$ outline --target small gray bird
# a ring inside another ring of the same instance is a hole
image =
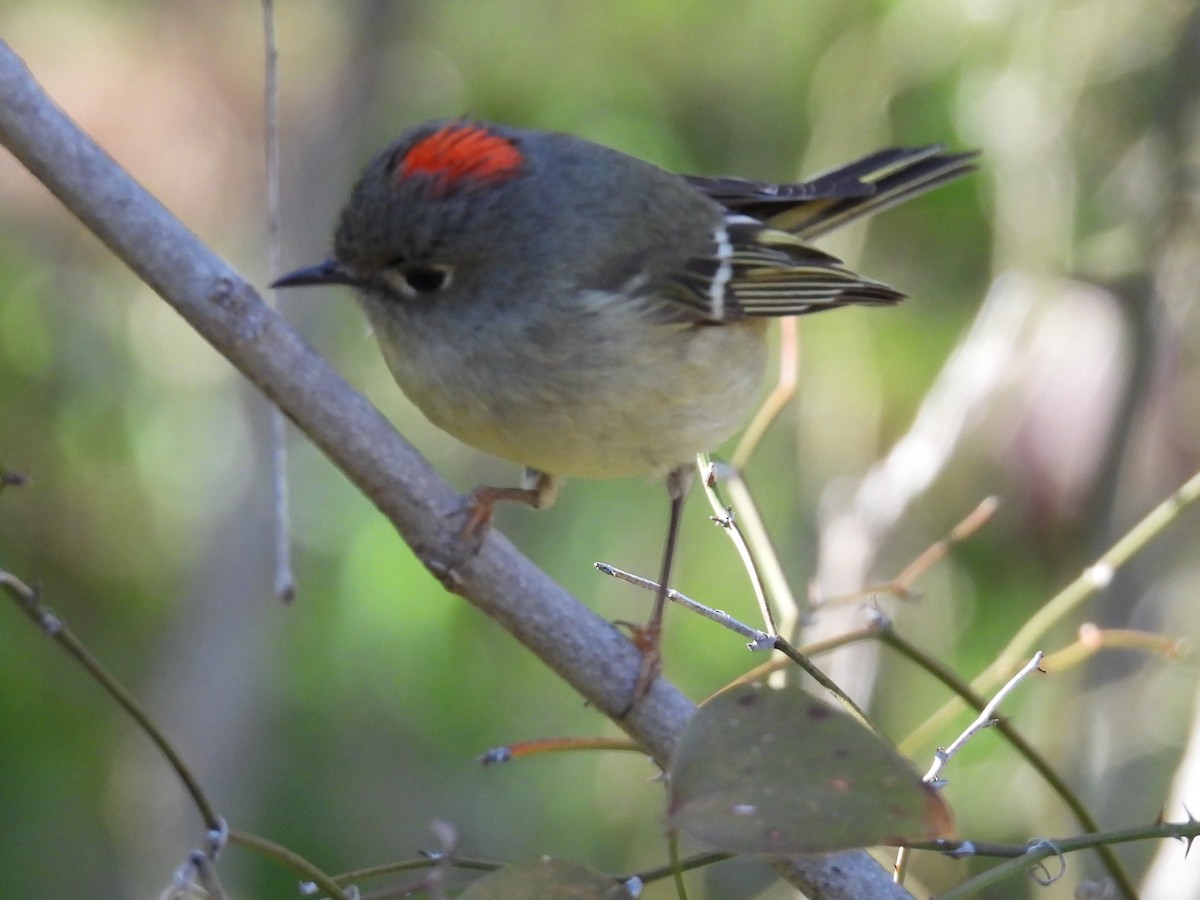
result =
[[[973,168],[974,153],[947,154],[938,146],[885,149],[802,183],[784,184],[676,175],[637,158],[572,136],[462,120],[442,120],[413,127],[368,164],[340,216],[331,260],[280,277],[274,287],[337,283],[354,286],[397,384],[432,422],[467,444],[527,467],[523,487],[480,487],[472,496],[471,530],[485,525],[497,500],[517,500],[539,509],[552,505],[563,476],[618,477],[649,473],[667,475],[672,510],[658,593],[649,623],[634,633],[644,659],[633,698],[646,692],[660,668],[659,639],[680,514],[695,453],[712,449],[734,434],[757,402],[766,364],[768,320],[855,304],[893,304],[904,295],[883,284],[855,274],[807,241],[834,228],[955,179]]]

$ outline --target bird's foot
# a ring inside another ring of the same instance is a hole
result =
[[[634,624],[627,621],[620,621],[615,623],[628,629],[632,641],[641,654],[638,675],[629,702],[616,718],[624,718],[649,691],[662,669],[661,638],[661,624],[650,623],[644,626]]]
[[[540,510],[551,504],[557,491],[557,479],[539,472],[529,473],[522,487],[479,486],[462,500],[446,517],[455,528],[455,534],[442,540],[437,551],[426,556],[425,561],[428,568],[448,590],[456,592],[463,582],[458,570],[479,552],[493,519],[495,504],[502,502],[517,502]]]

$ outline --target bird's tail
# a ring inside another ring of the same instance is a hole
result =
[[[686,177],[690,183],[733,212],[750,216],[773,228],[810,240],[861,217],[874,214],[973,171],[978,153],[947,153],[940,144],[923,147],[883,149],[853,162],[798,183],[776,184],[731,178]]]

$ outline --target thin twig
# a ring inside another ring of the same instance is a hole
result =
[[[46,634],[57,643],[88,672],[91,677],[128,714],[155,745],[182,783],[208,829],[212,831],[223,831],[226,826],[181,755],[167,739],[134,697],[99,661],[41,601],[37,592],[11,573],[0,571],[0,584],[16,602],[17,606]]]
[[[270,271],[277,277],[282,274],[283,259],[280,190],[280,155],[278,97],[278,50],[275,33],[274,0],[262,0],[265,60],[264,101],[267,213],[267,228],[270,258]],[[287,430],[283,413],[277,405],[271,404],[268,411],[271,479],[272,490],[274,565],[274,589],[276,597],[283,602],[291,602],[295,598],[296,586],[292,554],[288,468]],[[278,290],[268,293],[269,302],[275,308],[279,308]]]
[[[1200,837],[1200,824],[1193,819],[1183,823],[1158,822],[1150,825],[1110,831],[1099,831],[1070,837],[1034,840],[1025,845],[970,844],[969,853],[958,852],[954,845],[962,842],[929,842],[909,845],[914,848],[944,852],[959,856],[988,856],[1009,857],[1008,861],[987,870],[938,895],[940,900],[956,900],[981,895],[987,887],[1023,873],[1041,860],[1085,849],[1107,850],[1118,844],[1144,840],[1172,838],[1187,841]]]
[[[1037,651],[1029,662],[1009,680],[1005,686],[987,703],[973,722],[946,748],[939,748],[935,751],[933,764],[921,780],[939,790],[946,782],[940,775],[945,766],[966,744],[972,737],[995,724],[995,713],[1001,703],[1025,677],[1034,671],[1040,671],[1039,667],[1044,655],[1041,651]],[[908,867],[910,852],[908,848],[902,848],[898,851],[894,867],[894,880],[899,883],[903,883]]]
[[[946,556],[952,547],[966,540],[973,535],[991,519],[999,505],[997,497],[986,497],[942,538],[936,541],[919,554],[897,575],[890,580],[869,585],[851,592],[820,600],[816,605],[823,609],[836,605],[859,601],[867,597],[879,595],[890,595],[903,600],[912,599],[915,595],[912,589],[913,584]]]
[[[996,722],[995,714],[1001,703],[1015,688],[1022,680],[1034,671],[1039,671],[1044,654],[1038,650],[1027,664],[1010,679],[983,708],[975,720],[946,748],[939,748],[935,751],[933,764],[921,780],[938,790],[947,783],[940,775],[944,767],[966,744],[969,740],[984,729],[992,727]],[[910,849],[905,847],[898,851],[894,867],[894,880],[899,883],[904,883],[910,857]]]
[[[973,736],[995,724],[995,713],[1001,703],[1016,687],[1025,678],[1034,671],[1038,671],[1045,654],[1039,650],[1033,656],[993,697],[984,707],[974,721],[946,748],[938,748],[932,765],[923,778],[925,782],[936,787],[941,787],[946,783],[941,777],[941,771],[951,758],[957,754]]]
[[[571,738],[546,738],[517,742],[511,744],[490,748],[475,758],[484,767],[509,762],[514,759],[560,752],[601,751],[644,752],[637,744],[628,738],[610,737],[575,737]]]
[[[1187,642],[1159,634],[1129,629],[1100,628],[1093,623],[1082,623],[1079,628],[1077,641],[1050,654],[1043,661],[1042,668],[1048,672],[1059,672],[1079,665],[1088,658],[1106,648],[1125,648],[1159,654],[1167,660],[1172,661],[1179,659],[1187,650]]]
[[[773,616],[777,633],[793,634],[802,612],[769,533],[760,513],[744,472],[732,466],[724,466],[717,462],[717,475],[725,486],[742,531],[750,548],[767,595],[772,600]]]
[[[1106,845],[1113,845],[1143,840],[1172,839],[1184,841],[1200,837],[1200,821],[1190,819],[1183,822],[1168,822],[1160,821],[1141,826],[1048,839],[1050,843],[1063,852],[1074,852]],[[1046,840],[1042,839],[1021,844],[1012,844],[967,840],[941,840],[908,843],[910,849],[942,853],[955,858],[966,858],[970,857],[1014,859],[1026,856],[1034,845]]]
[[[387,863],[338,874],[331,879],[336,883],[346,886],[395,874],[424,869],[444,863],[456,869],[468,871],[491,872],[504,868],[504,863],[491,860],[469,858],[456,855],[446,859],[445,855],[427,853],[420,858]]]
[[[862,725],[873,733],[882,737],[878,728],[867,716],[864,710],[827,674],[781,636],[775,636],[774,647],[784,654],[840,702],[844,709]]]
[[[749,626],[735,619],[724,611],[707,606],[673,589],[668,589],[666,599],[706,618],[740,635],[749,639],[748,649],[754,650],[772,649],[774,639],[772,635]],[[638,576],[607,563],[597,562],[593,566],[601,572],[653,593],[657,592],[659,586],[656,581]]]
[[[725,503],[718,490],[717,467],[706,454],[698,454],[697,465],[700,471],[702,487],[714,513],[711,518],[729,537],[740,557],[755,594],[767,632],[774,635],[779,633],[756,558],[745,537],[731,506]]]
[[[798,666],[838,700],[854,718],[871,731],[878,733],[877,729],[864,712],[833,680],[781,636],[768,634],[749,627],[720,610],[713,609],[670,588],[667,593],[667,599],[703,616],[745,637],[752,638],[747,646],[751,650],[775,649],[783,653],[790,661]],[[658,586],[656,582],[624,571],[609,564],[597,562],[594,566],[602,572],[647,590],[656,591]]]
[[[910,595],[913,584],[934,566],[945,558],[952,547],[970,538],[992,518],[999,506],[999,498],[992,496],[985,498],[965,517],[952,528],[944,538],[935,542],[913,560],[888,584],[897,596]]]
[[[796,649],[803,656],[809,658],[836,650],[864,640],[877,639],[880,625],[873,623],[864,628],[818,641],[809,642]],[[741,684],[746,684],[761,681],[792,664],[792,660],[784,657],[770,660],[753,668],[726,685],[725,689]]]
[[[647,884],[674,876],[676,870],[685,872],[726,861],[734,858],[735,854],[716,851],[710,851],[679,859],[677,865],[673,862],[637,873],[635,877],[642,883]],[[612,876],[619,881],[627,876]]]
[[[229,843],[253,850],[263,856],[273,859],[286,865],[292,869],[302,878],[320,888],[328,897],[349,899],[349,895],[333,876],[329,875],[305,858],[288,847],[253,833],[232,829],[229,834]]]
[[[673,871],[673,879],[678,900],[688,900],[688,894],[684,877],[684,871],[679,853],[679,830],[673,827],[667,831],[669,863]]]

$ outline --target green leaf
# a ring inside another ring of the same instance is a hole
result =
[[[816,853],[949,836],[953,817],[939,795],[923,782],[912,764],[871,731],[840,710],[796,688],[775,689],[760,685],[744,685],[719,693],[700,707],[685,730],[669,768],[669,820],[683,831],[719,849],[742,853]]]
[[[610,877],[602,875],[580,864],[545,858],[515,863],[491,873],[475,881],[459,895],[460,900],[529,900],[534,897],[549,900],[634,900],[630,894]]]

